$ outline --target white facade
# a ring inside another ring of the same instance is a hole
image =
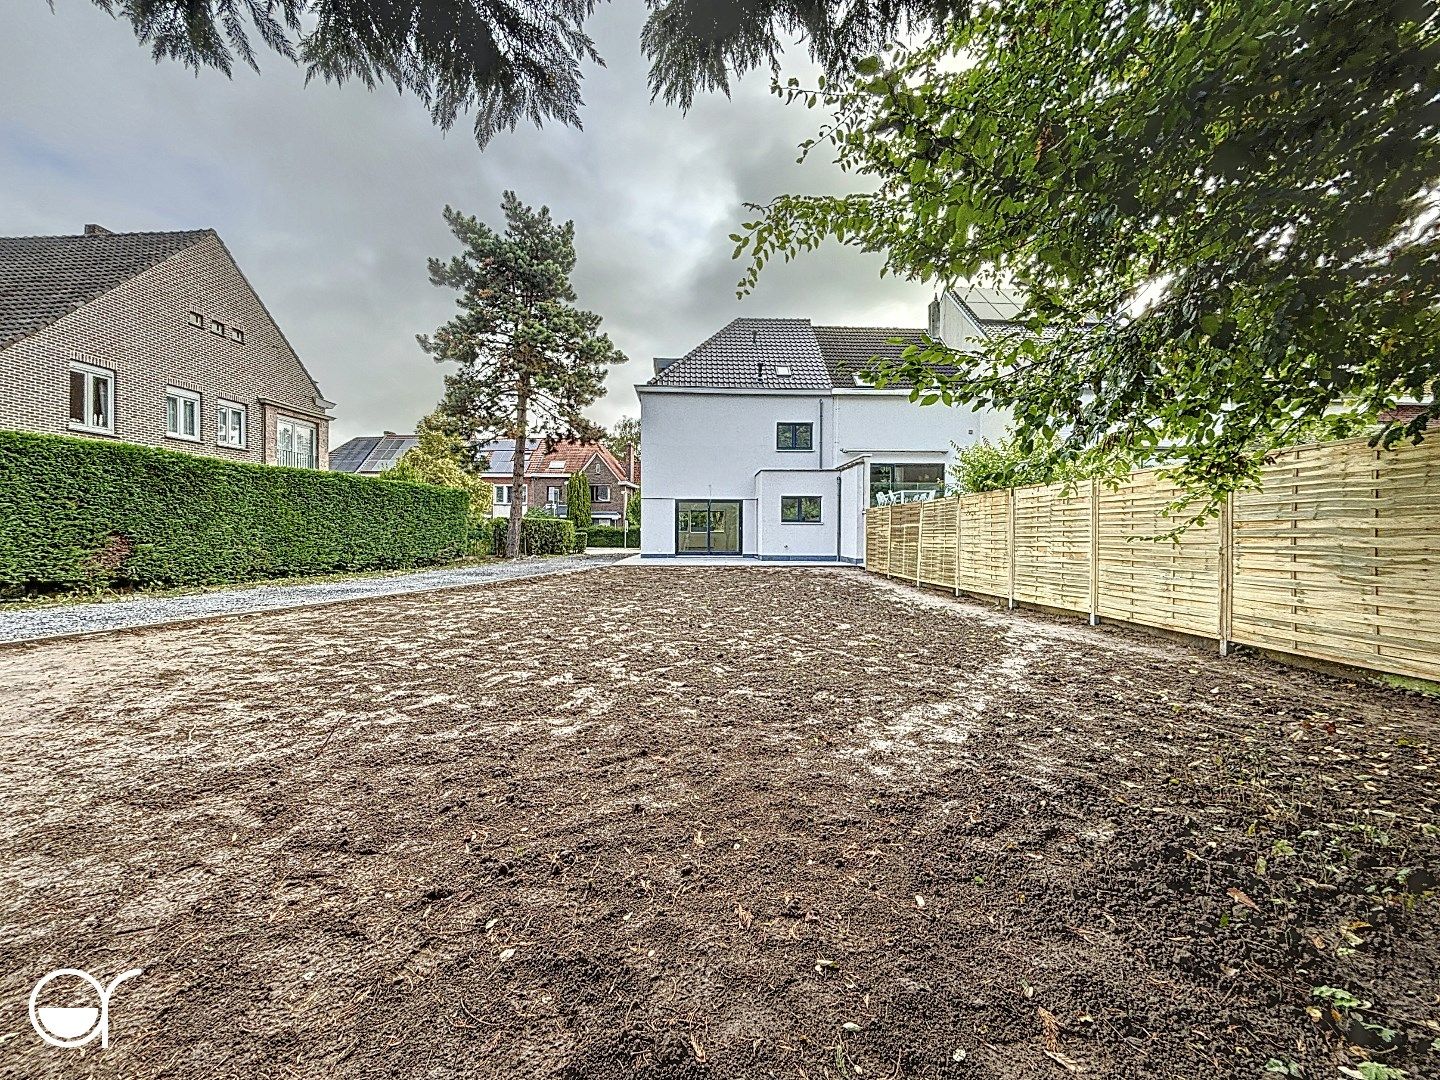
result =
[[[646,472],[642,488],[641,555],[654,557],[704,553],[733,554],[771,559],[863,561],[863,510],[877,498],[933,498],[954,459],[956,447],[1004,437],[1008,419],[1001,413],[910,402],[908,390],[884,390],[852,385],[789,390],[771,387],[660,385],[638,385]],[[982,327],[970,324],[958,332],[984,335]],[[801,440],[807,449],[781,448]],[[906,477],[923,477],[927,483],[907,483]],[[704,538],[696,531],[707,526],[712,531]],[[963,311],[949,317],[964,320]]]

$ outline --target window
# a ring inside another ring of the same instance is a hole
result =
[[[229,329],[229,335],[232,341],[238,344],[244,344],[245,340],[245,334],[244,330],[238,327],[232,326]]]
[[[781,522],[786,523],[821,523],[821,505],[822,501],[820,496],[782,496],[780,501],[781,505]]]
[[[205,326],[205,318],[199,311],[190,311],[188,314],[188,321],[190,326],[203,329]]]
[[[562,501],[562,490],[561,486],[551,485],[547,487],[547,502],[557,504]]]
[[[246,446],[247,430],[247,411],[244,406],[230,402],[220,401],[217,411],[217,432],[216,437],[217,445],[242,448]]]
[[[908,463],[904,464],[872,463],[870,467],[870,505],[874,506],[935,499],[944,493],[944,465],[940,463]]]
[[[209,327],[211,333],[224,337],[226,330],[224,323],[217,320],[210,320]]]
[[[777,365],[775,368],[775,375],[778,377],[789,377],[792,373],[791,367],[786,365]]]
[[[610,502],[611,494],[610,486],[606,485],[590,485],[590,498],[593,503],[597,502],[602,503]]]
[[[777,423],[776,449],[782,451],[809,451],[813,449],[813,423]]]
[[[317,468],[317,428],[313,423],[282,417],[277,419],[276,431],[277,437],[277,464],[301,468]]]
[[[511,487],[508,485],[495,485],[494,498],[495,505],[508,505],[510,502],[510,495]]]
[[[165,396],[166,436],[174,438],[197,441],[200,437],[200,395],[192,391],[174,387],[167,387]]]
[[[114,373],[106,369],[78,362],[71,362],[69,374],[69,426],[73,429],[96,432],[113,433]]]

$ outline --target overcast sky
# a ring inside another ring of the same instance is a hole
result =
[[[0,235],[74,233],[91,221],[116,231],[216,228],[336,408],[331,445],[360,433],[408,429],[439,400],[443,372],[414,341],[448,319],[454,299],[427,282],[426,258],[451,254],[456,246],[439,214],[447,202],[498,225],[500,193],[507,187],[577,223],[577,292],[630,361],[614,370],[592,416],[604,424],[639,412],[632,386],[650,377],[652,357],[682,354],[736,315],[790,315],[843,324],[924,325],[927,288],[879,278],[879,259],[837,248],[765,271],[757,294],[737,302],[733,290],[740,273],[726,238],[746,216],[742,205],[787,191],[855,189],[824,157],[798,167],[796,145],[822,120],[819,112],[784,105],[770,94],[768,71],[752,72],[732,99],[706,97],[688,114],[649,101],[638,39],[644,4],[603,5],[589,27],[609,67],[586,69],[584,130],[521,127],[479,150],[465,120],[443,135],[416,99],[360,86],[304,85],[300,71],[275,55],[261,54],[262,72],[193,75],[177,64],[155,65],[129,29],[85,1],[5,0],[0,31]]]

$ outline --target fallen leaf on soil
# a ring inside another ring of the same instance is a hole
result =
[[[1246,894],[1241,889],[1234,887],[1227,889],[1227,894],[1236,902],[1242,905],[1258,912],[1260,909],[1256,903]]]
[[[1045,1055],[1058,1063],[1068,1071],[1074,1073],[1082,1072],[1082,1066],[1077,1062],[1058,1052],[1048,1050],[1044,1050]]]

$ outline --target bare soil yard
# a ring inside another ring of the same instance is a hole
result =
[[[1440,709],[1433,701],[1117,630],[994,611],[838,570],[625,568],[0,649],[0,866],[0,1074],[27,1077],[761,1077],[1262,1077],[1268,1064],[1307,1077],[1351,1076],[1369,1057],[1422,1078],[1440,1067],[1440,921],[1433,892],[1440,860]],[[61,965],[109,976],[139,966],[112,1001],[110,1049],[60,1050],[41,1044],[25,1017],[30,986]]]

